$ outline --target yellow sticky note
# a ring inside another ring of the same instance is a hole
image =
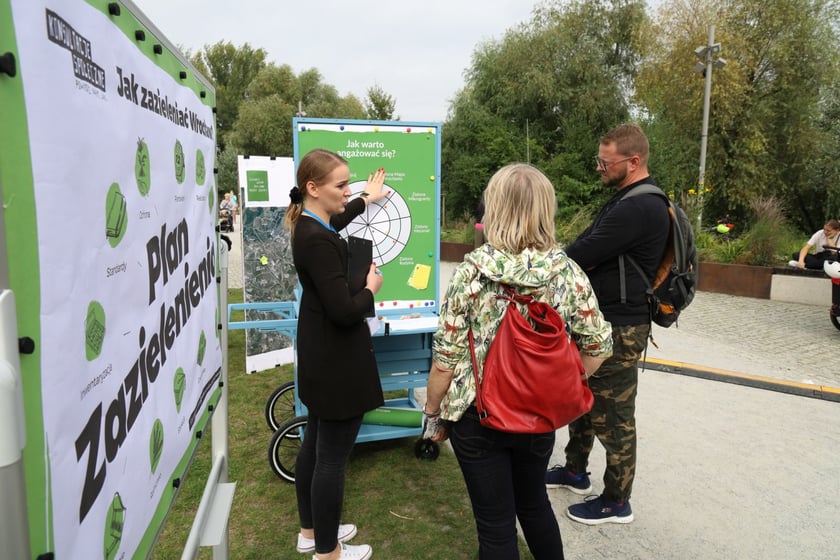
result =
[[[427,288],[429,280],[431,269],[429,265],[416,264],[412,273],[408,281],[409,286],[419,290],[423,290]]]

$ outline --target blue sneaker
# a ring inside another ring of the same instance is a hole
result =
[[[557,465],[547,470],[545,476],[545,484],[547,488],[566,488],[579,495],[587,495],[591,492],[592,488],[588,472],[585,473],[575,474],[566,467]]]
[[[632,522],[634,518],[630,504],[628,500],[623,503],[618,503],[607,499],[602,495],[587,500],[582,503],[569,506],[567,513],[568,517],[578,522],[589,525],[597,525],[605,523],[615,523],[626,524]]]

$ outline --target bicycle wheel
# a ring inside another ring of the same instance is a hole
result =
[[[302,444],[303,432],[308,420],[308,416],[297,416],[283,423],[272,436],[268,450],[268,461],[275,474],[288,482],[295,483],[295,463]]]
[[[274,390],[268,399],[265,408],[265,418],[269,428],[273,431],[277,431],[280,425],[289,420],[295,417],[296,413],[295,405],[294,382],[290,381],[280,385],[277,389]]]

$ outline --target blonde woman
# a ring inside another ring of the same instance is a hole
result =
[[[508,303],[495,299],[504,283],[522,294],[533,295],[536,300],[547,302],[564,318],[580,351],[586,375],[592,374],[612,351],[611,325],[602,316],[587,276],[556,244],[554,222],[556,203],[554,188],[544,174],[528,164],[514,164],[503,167],[491,178],[483,196],[485,211],[483,222],[487,242],[467,255],[453,274],[441,305],[439,326],[433,338],[433,364],[429,376],[425,406],[426,428],[423,436],[439,442],[449,436],[468,489],[477,528],[480,559],[509,560],[518,559],[517,518],[535,560],[555,560],[564,558],[560,531],[543,480],[555,443],[555,431],[537,434],[505,433],[481,426],[474,403],[476,393],[467,334],[472,326],[480,379],[486,354]]]

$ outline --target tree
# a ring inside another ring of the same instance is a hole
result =
[[[224,149],[228,134],[237,118],[240,106],[248,95],[248,87],[252,80],[265,65],[266,52],[262,49],[254,49],[247,43],[238,48],[229,42],[220,41],[212,45],[205,45],[203,49],[193,55],[188,54],[191,63],[211,81],[215,88],[217,113],[216,117],[217,143],[220,149]]]
[[[367,89],[367,98],[364,103],[364,108],[368,119],[375,120],[399,120],[399,117],[394,118],[395,105],[395,101],[392,96],[388,94],[377,84]]]
[[[442,171],[448,212],[456,216],[474,207],[487,180],[501,166],[511,161],[525,161],[529,158],[549,176],[557,188],[561,215],[569,215],[583,205],[596,204],[600,186],[591,156],[597,152],[597,137],[628,118],[630,108],[628,98],[640,53],[641,36],[646,24],[643,2],[622,0],[590,0],[569,3],[557,1],[546,4],[536,11],[532,21],[508,31],[502,40],[483,43],[476,48],[465,87],[458,95],[450,110],[452,126],[445,128]],[[470,164],[466,174],[456,166]]]
[[[814,157],[821,153],[825,137],[820,127],[821,102],[834,95],[827,93],[838,79],[838,12],[835,0],[674,0],[662,6],[656,31],[651,37],[657,43],[643,66],[636,84],[637,102],[646,109],[661,135],[658,143],[670,147],[673,159],[663,162],[672,187],[686,192],[697,185],[697,162],[704,94],[703,80],[691,70],[696,60],[687,57],[698,45],[705,45],[709,25],[715,24],[715,40],[721,43],[727,65],[713,74],[705,188],[709,188],[705,216],[713,218],[729,213],[738,216],[742,224],[749,214],[750,201],[772,194],[782,199],[797,225],[809,231],[815,228],[805,225],[816,216],[821,216],[826,195],[819,196],[811,187]]]
[[[223,199],[223,193],[228,192],[232,190],[237,193],[239,192],[238,183],[238,155],[235,149],[228,145],[224,150],[220,151],[217,158],[216,163],[218,169],[216,189],[219,196],[218,201]],[[239,196],[240,202],[243,198]]]
[[[341,98],[334,86],[324,83],[317,69],[309,69],[296,76],[289,65],[268,64],[255,76],[248,88],[248,98],[241,104],[238,117],[229,136],[230,141],[240,153],[281,157],[293,156],[292,120],[302,108],[305,114],[310,117],[363,119],[365,114],[362,104],[352,94]]]

